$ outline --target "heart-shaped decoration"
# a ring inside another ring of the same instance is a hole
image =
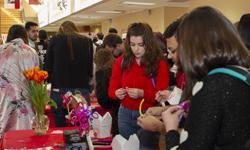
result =
[[[187,140],[188,136],[188,132],[187,131],[183,129],[182,131],[181,129],[180,136],[180,143],[182,143]]]
[[[170,149],[171,150],[177,150],[178,147],[179,149],[179,146],[175,146]]]
[[[193,96],[202,89],[203,85],[203,82],[201,81],[200,81],[196,82],[196,84],[194,86],[192,90],[192,94]]]

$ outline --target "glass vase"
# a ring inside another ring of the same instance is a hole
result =
[[[49,127],[49,118],[45,115],[44,114],[38,115],[36,114],[33,118],[31,122],[32,124],[32,129],[34,130],[35,134],[41,136],[41,135],[45,135],[46,134]]]

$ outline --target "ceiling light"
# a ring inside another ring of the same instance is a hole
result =
[[[155,5],[155,3],[139,2],[125,1],[124,0],[123,4],[132,5],[147,5],[148,6]]]
[[[115,14],[119,14],[123,12],[121,11],[95,11],[98,13],[104,13]]]

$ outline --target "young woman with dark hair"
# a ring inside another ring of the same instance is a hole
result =
[[[137,118],[140,116],[139,112],[140,108],[144,113],[148,108],[156,105],[155,95],[157,91],[165,89],[168,87],[169,77],[168,69],[166,64],[163,59],[163,56],[153,33],[151,28],[148,24],[142,23],[134,23],[129,26],[125,43],[125,54],[118,58],[117,59],[114,65],[112,72],[109,89],[109,95],[112,99],[121,100],[121,104],[118,115],[118,122],[119,132],[124,138],[128,139],[132,134],[137,133],[140,141],[140,148],[155,149],[158,144],[159,140],[159,134],[153,132],[145,131],[139,127],[136,123]]]
[[[249,52],[244,45],[236,29],[232,24],[225,16],[215,9],[211,7],[199,7],[186,16],[180,25],[177,34],[179,46],[180,61],[182,65],[186,78],[186,84],[184,91],[183,99],[190,99],[191,104],[185,124],[184,128],[187,132],[187,138],[180,145],[180,136],[177,130],[180,118],[183,114],[183,110],[178,106],[174,106],[167,109],[162,115],[166,130],[166,141],[167,149],[174,148],[184,150],[211,150],[215,149],[234,150],[246,150],[247,142],[250,138],[250,118],[248,114],[250,114],[250,103],[249,99],[250,95],[250,86],[239,79],[228,74],[222,73],[212,74],[214,69],[230,67],[233,66],[245,72],[250,65],[250,56]]]

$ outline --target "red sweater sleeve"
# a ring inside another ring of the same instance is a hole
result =
[[[151,101],[155,101],[155,95],[159,90],[163,90],[168,88],[169,84],[169,73],[168,68],[166,64],[162,59],[159,63],[157,76],[155,80],[156,83],[155,86],[154,90],[149,90],[145,89],[144,92],[144,96],[145,100]]]
[[[121,62],[123,58],[123,56],[122,56],[118,58],[117,59],[114,64],[112,71],[112,75],[111,75],[109,87],[108,92],[108,96],[112,99],[117,99],[116,94],[115,96],[115,91],[120,88],[121,88],[121,80],[122,76],[121,73]]]

